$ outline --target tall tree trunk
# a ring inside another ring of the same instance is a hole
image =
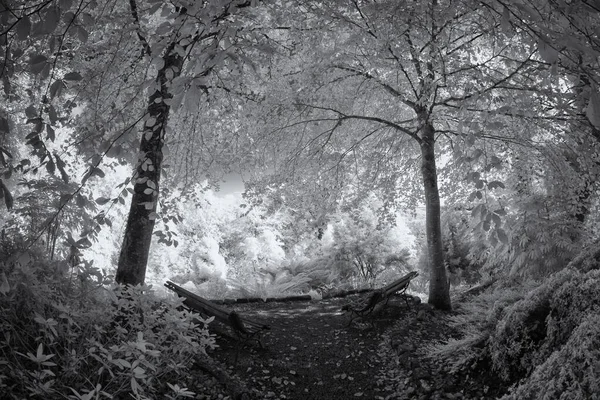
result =
[[[172,79],[180,74],[183,63],[183,58],[172,51],[174,44],[163,58],[165,62],[163,67],[158,73],[156,82],[160,84],[160,90],[156,90],[149,98],[147,110],[148,118],[143,128],[140,149],[140,159],[136,168],[136,176],[131,204],[121,248],[115,280],[119,283],[135,285],[144,283],[147,264],[155,219],[153,215],[156,211],[159,192],[159,184],[163,157],[162,150],[165,132],[170,110],[170,106],[165,103],[164,99],[171,99],[172,95],[169,91],[169,86]]]
[[[429,296],[428,303],[439,309],[446,310],[451,310],[451,303],[449,293],[449,284],[444,263],[443,254],[443,247],[441,227],[441,210],[437,178],[437,173],[435,155],[435,131],[431,123],[425,123],[422,130],[420,145],[422,160],[421,171],[423,179],[426,210],[426,232],[427,238],[428,258],[430,269],[430,277]]]

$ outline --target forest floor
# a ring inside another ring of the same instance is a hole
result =
[[[424,349],[455,334],[447,323],[447,314],[434,310],[428,304],[414,304],[408,307],[402,298],[393,298],[384,309],[376,309],[374,315],[362,320],[354,321],[348,327],[349,315],[340,311],[343,305],[358,300],[357,296],[317,301],[305,301],[239,304],[234,307],[242,316],[271,325],[271,330],[263,334],[264,350],[254,341],[240,349],[236,365],[235,360],[237,345],[236,339],[218,336],[218,348],[209,353],[213,358],[227,367],[230,374],[239,378],[260,399],[318,400],[367,399],[492,399],[502,394],[503,389],[495,384],[496,380],[487,370],[471,371],[471,376],[451,373],[443,362],[430,359],[424,355]],[[210,399],[229,399],[225,391],[217,384],[204,376],[209,394],[199,398]]]

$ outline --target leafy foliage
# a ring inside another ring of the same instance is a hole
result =
[[[462,337],[431,349],[430,354],[434,357],[443,356],[457,373],[477,368],[491,369],[509,385],[514,385],[510,394],[506,395],[505,399],[530,398],[561,398],[587,399],[597,391],[598,371],[594,366],[598,364],[600,355],[597,350],[597,336],[593,332],[593,325],[598,319],[598,308],[600,271],[596,268],[581,273],[574,265],[553,275],[541,285],[532,282],[525,284],[497,285],[461,305],[457,316],[452,317],[453,323],[462,333]]]
[[[597,333],[597,327],[600,322],[600,316],[596,313],[590,313],[576,327],[569,336],[564,345],[554,352],[545,360],[537,366],[527,381],[514,388],[509,395],[502,397],[503,400],[544,398],[575,399],[587,399],[592,397],[600,391],[598,365],[600,358],[598,350],[600,343]]]
[[[446,210],[442,217],[442,225],[444,241],[444,260],[449,273],[450,280],[453,285],[457,285],[464,283],[471,285],[481,281],[481,260],[474,260],[473,256],[474,250],[482,241],[477,238],[473,231],[468,214],[464,212],[461,207],[456,207],[458,208]]]
[[[460,337],[451,339],[444,343],[432,346],[428,350],[428,354],[433,358],[440,358],[446,362],[451,372],[468,371],[479,368],[489,368],[490,361],[486,347],[493,331],[505,315],[508,307],[523,299],[527,292],[537,287],[537,283],[529,281],[520,286],[508,285],[499,285],[483,292],[478,295],[460,302],[456,302],[455,314],[449,317],[450,325],[460,333]]]
[[[0,376],[0,388],[9,398],[36,397],[52,398],[68,394],[69,398],[84,399],[106,396],[120,397],[131,396],[138,399],[168,396],[176,398],[173,385],[192,384],[186,377],[195,357],[206,357],[205,349],[214,345],[214,340],[206,330],[207,321],[194,320],[189,313],[177,309],[181,302],[164,302],[153,295],[149,287],[117,287],[106,288],[88,279],[69,281],[61,276],[40,274],[51,267],[39,261],[24,262],[23,258],[17,264],[2,267],[3,282],[0,297],[0,309],[4,317],[0,323],[3,340],[0,344],[0,362],[3,366],[3,372]]]

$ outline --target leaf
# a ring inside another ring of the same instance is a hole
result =
[[[80,239],[76,242],[75,243],[76,247],[81,249],[82,248],[87,248],[91,247],[92,243],[90,241],[87,237],[85,237]]]
[[[0,181],[0,192],[3,196],[6,208],[9,210],[13,208],[13,198],[10,192],[6,186],[3,182],[1,178]]]
[[[65,205],[71,200],[72,196],[69,194],[62,194],[60,197],[59,203],[61,207]]]
[[[472,172],[468,174],[468,179],[473,181],[475,182],[480,180],[481,174],[478,172]]]
[[[69,11],[64,14],[62,18],[65,23],[69,25],[72,23],[75,17],[75,14],[71,11]]]
[[[104,197],[100,197],[95,200],[95,202],[99,205],[103,205],[109,202],[111,200],[108,198]]]
[[[500,216],[496,214],[492,213],[493,214],[490,214],[493,221],[496,227],[500,227],[502,223]]]
[[[493,182],[489,182],[487,186],[491,190],[498,188],[500,188],[504,189],[505,187],[504,183],[500,181],[491,181]]]
[[[94,19],[91,14],[87,13],[83,13],[82,16],[83,21],[84,25],[90,26],[94,23]]]
[[[476,149],[471,156],[472,160],[476,160],[483,155],[483,151],[480,149]]]
[[[50,87],[50,95],[51,99],[54,99],[57,95],[58,97],[62,93],[62,89],[65,87],[64,82],[60,79],[58,79],[54,81]]]
[[[37,110],[34,105],[29,105],[25,110],[25,112],[26,116],[30,119],[32,119],[36,118],[38,114]]]
[[[34,38],[37,38],[48,35],[48,34],[45,29],[44,23],[43,21],[39,21],[39,22],[33,24],[31,31],[30,36]]]
[[[559,54],[557,50],[549,44],[544,41],[541,38],[538,42],[538,50],[542,59],[549,64],[554,64],[558,59]]]
[[[82,26],[78,27],[77,32],[78,39],[83,43],[87,42],[89,34],[88,33]]]
[[[80,73],[73,71],[74,72],[70,72],[64,75],[63,79],[66,81],[79,81],[83,79],[83,78]]]
[[[502,30],[507,34],[510,34],[511,32],[510,13],[508,7],[505,6],[503,10],[502,18],[501,23]]]
[[[0,146],[0,156],[4,157],[3,156],[4,153],[8,158],[13,158],[12,154],[7,150],[4,148]]]
[[[91,175],[95,175],[101,178],[102,178],[106,175],[105,174],[100,168],[96,167],[92,170],[92,171]]]
[[[599,129],[600,129],[600,95],[597,89],[593,89],[590,98],[586,111],[586,115],[592,125]]]
[[[508,237],[506,233],[503,229],[499,228],[497,229],[496,230],[496,234],[498,238],[500,241],[501,242],[506,245],[508,244]]]
[[[165,60],[161,57],[157,57],[153,59],[152,62],[157,70],[159,70],[163,69],[165,64]]]
[[[86,203],[86,199],[80,194],[78,193],[76,197],[76,205],[81,208],[83,208],[84,207]]]
[[[44,65],[40,74],[40,78],[42,79],[46,79],[48,78],[50,74],[51,66],[49,63],[44,63]]]
[[[16,29],[17,37],[20,40],[25,40],[29,37],[31,30],[31,22],[28,16],[24,16],[24,17],[20,19],[15,28]]]
[[[56,165],[59,170],[61,177],[65,183],[69,183],[69,176],[66,172],[64,168],[66,165],[64,161],[55,153],[54,154],[56,161]],[[79,198],[82,195],[78,195]]]
[[[35,54],[30,57],[29,60],[30,71],[35,74],[37,74],[41,73],[46,66],[47,64],[47,57],[43,55],[39,54]]]
[[[3,272],[1,276],[2,283],[0,285],[0,293],[4,295],[8,294],[11,288],[7,278],[6,274]]]
[[[52,7],[45,13],[43,20],[44,32],[49,34],[50,33],[54,32],[54,31],[58,25],[59,20],[59,16],[57,11],[56,8]]]
[[[52,141],[56,140],[55,139],[55,130],[50,126],[52,125],[46,124],[47,138]]]
[[[471,211],[471,215],[474,219],[479,213],[480,217],[485,213],[487,212],[486,206],[483,204],[478,204],[478,205],[474,207],[475,208]],[[476,193],[481,193],[479,192],[478,192]]]
[[[486,230],[486,232],[490,230],[491,226],[490,222],[486,220],[486,221],[483,222],[483,228],[485,232]]]
[[[1,117],[0,118],[0,133],[6,135],[8,135],[10,132],[9,123],[7,118]]]
[[[48,116],[52,125],[55,125],[58,120],[58,117],[55,109],[53,105],[50,105],[48,109]]]
[[[55,164],[51,156],[46,164],[46,169],[48,173],[53,174],[54,174],[55,170]]]
[[[153,127],[156,123],[156,118],[154,117],[149,117],[145,124],[148,127]]]
[[[48,46],[50,53],[54,53],[56,49],[56,38],[53,34],[53,36],[51,36],[49,41]]]

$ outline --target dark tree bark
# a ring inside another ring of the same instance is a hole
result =
[[[430,282],[428,303],[439,309],[446,310],[451,310],[451,302],[449,292],[449,284],[443,257],[443,246],[441,224],[441,210],[437,176],[435,153],[435,131],[431,123],[425,123],[422,130],[421,139],[419,143],[422,157],[421,170],[423,180],[426,212],[426,228],[428,255],[430,270]]]
[[[152,215],[156,210],[159,192],[159,186],[163,157],[162,151],[170,107],[163,100],[171,99],[172,95],[169,91],[169,85],[172,78],[167,78],[167,71],[171,71],[174,77],[179,76],[183,63],[183,58],[175,53],[172,45],[163,58],[165,62],[163,68],[158,72],[156,81],[160,84],[160,89],[149,97],[147,111],[149,117],[142,131],[140,150],[141,157],[136,168],[136,178],[134,184],[134,190],[120,253],[115,280],[119,283],[135,285],[144,283],[149,252],[155,221]]]

